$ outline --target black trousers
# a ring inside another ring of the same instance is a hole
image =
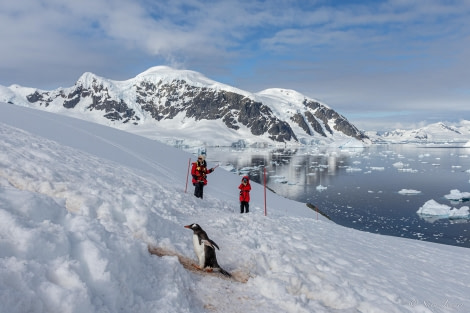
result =
[[[198,182],[194,184],[195,188],[194,195],[198,198],[203,198],[203,194],[204,182]]]
[[[243,201],[241,201],[240,204],[240,213],[249,213],[249,202]]]

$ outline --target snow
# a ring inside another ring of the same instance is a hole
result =
[[[234,87],[221,83],[220,83],[208,78],[202,74],[196,71],[176,69],[168,66],[155,66],[148,69],[142,73],[138,74],[135,78],[142,78],[149,81],[155,82],[159,82],[160,80],[164,82],[170,83],[176,80],[182,80],[193,83],[191,84],[198,87],[205,87],[210,88],[216,90],[223,90],[232,92],[243,95],[250,98],[254,96],[250,93]]]
[[[252,98],[269,106],[275,116],[284,121],[289,121],[296,114],[301,114],[303,117],[306,108],[304,102],[306,101],[318,103],[320,108],[316,110],[325,109],[331,109],[329,106],[315,99],[306,97],[306,96],[294,90],[277,88],[269,88],[254,94]],[[362,149],[367,145],[364,142],[350,137],[338,132],[334,132],[332,135],[333,140],[329,140],[324,137],[320,137],[312,138],[312,136],[307,134],[304,129],[294,122],[289,126],[291,126],[300,143],[309,144],[313,143],[320,144],[328,144],[333,147],[337,147],[347,149],[357,148]],[[334,125],[335,120],[330,120],[328,125]],[[329,133],[329,131],[322,126],[325,133]],[[314,129],[310,129],[311,133],[315,133]],[[309,118],[304,116],[306,120]]]
[[[384,132],[383,134],[379,134],[376,132],[368,132],[366,133],[372,140],[377,142],[400,143],[407,143],[426,144],[432,147],[447,146],[457,146],[468,147],[468,142],[470,135],[469,121],[465,120],[462,120],[454,125],[447,125],[442,122],[433,123],[417,129],[406,130],[400,129]]]
[[[267,216],[264,216],[263,187],[252,183],[250,214],[238,214],[238,176],[219,168],[209,175],[203,200],[193,197],[191,185],[185,190],[188,161],[192,155],[146,138],[85,121],[29,108],[0,103],[0,290],[1,312],[88,312],[374,312],[469,312],[470,278],[469,249],[401,238],[377,235],[350,229],[331,223],[302,204],[267,192]],[[177,255],[197,261],[192,246],[192,232],[182,226],[197,222],[219,246],[217,257],[221,267],[235,275],[247,277],[247,282],[223,279],[215,274],[200,275],[183,267]],[[168,251],[166,256],[150,255],[148,246]]]

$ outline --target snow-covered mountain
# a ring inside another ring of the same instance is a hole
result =
[[[382,142],[401,143],[437,144],[461,144],[470,141],[470,121],[464,120],[457,125],[453,126],[447,125],[442,122],[434,123],[417,129],[405,130],[398,129],[381,133],[377,132],[366,132],[365,134],[374,142],[378,143]]]
[[[344,117],[326,105],[292,90],[278,89],[270,89],[254,94],[211,80],[199,73],[192,71],[175,69],[163,66],[153,67],[131,79],[124,81],[114,81],[89,73],[84,73],[72,87],[47,91],[15,85],[8,87],[0,87],[0,101],[36,108],[77,117],[155,138],[170,140],[189,140],[211,145],[230,145],[236,142],[243,144],[311,143],[355,139],[361,141],[369,139]],[[214,138],[214,132],[219,133]]]

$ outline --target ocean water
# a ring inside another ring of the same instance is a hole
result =
[[[444,146],[417,146],[409,144],[392,144],[390,145],[376,145],[365,148],[333,149],[315,147],[296,149],[248,149],[238,150],[226,148],[208,148],[208,160],[215,162],[239,175],[249,174],[252,180],[262,184],[265,166],[267,187],[281,195],[294,200],[312,204],[338,224],[368,232],[434,242],[470,248],[470,220],[426,217],[417,214],[418,209],[430,200],[456,208],[470,206],[470,202],[458,201],[451,202],[444,197],[455,189],[465,192],[470,192],[470,148]],[[398,192],[403,189],[414,190],[415,194],[402,194]]]

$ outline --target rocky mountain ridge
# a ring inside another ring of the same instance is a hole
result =
[[[213,81],[196,72],[179,70],[166,67],[154,67],[126,81],[114,81],[89,73],[83,74],[71,88],[60,88],[50,91],[22,87],[17,85],[0,88],[0,100],[11,103],[43,109],[58,113],[65,113],[91,119],[97,122],[110,124],[115,127],[124,125],[128,128],[152,124],[157,132],[160,126],[170,130],[176,124],[181,128],[181,124],[191,121],[192,125],[210,122],[217,127],[225,127],[224,131],[229,135],[228,141],[244,140],[249,144],[264,142],[273,144],[280,143],[312,144],[321,141],[331,142],[337,139],[354,139],[367,142],[368,138],[344,117],[326,105],[302,95],[292,90],[271,89],[255,94]]]

